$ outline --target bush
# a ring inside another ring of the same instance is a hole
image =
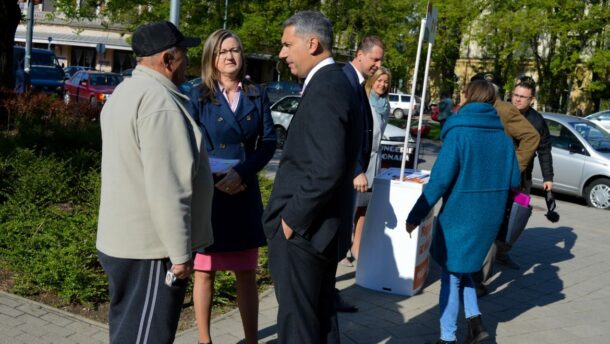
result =
[[[56,294],[67,303],[81,303],[91,307],[108,300],[107,279],[97,260],[95,245],[100,185],[101,140],[99,122],[99,115],[95,109],[85,105],[74,104],[66,105],[58,99],[40,94],[16,96],[0,90],[0,267],[12,273],[14,281],[13,292],[27,296],[45,292]],[[235,277],[229,273],[218,273],[215,284],[215,303],[221,305],[230,303],[235,300]],[[262,248],[259,260],[259,285],[269,285],[270,279],[267,268],[266,249]],[[273,184],[270,180],[259,178],[264,202],[268,199]]]

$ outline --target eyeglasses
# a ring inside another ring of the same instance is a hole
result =
[[[218,51],[217,54],[218,56],[223,57],[228,57],[229,54],[234,55],[239,55],[241,52],[242,51],[238,48],[232,48],[230,49],[223,49]]]
[[[516,94],[512,94],[512,97],[515,98],[522,100],[528,100],[532,99],[531,95],[530,97],[528,97]]]

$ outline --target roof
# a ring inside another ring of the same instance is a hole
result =
[[[33,43],[49,43],[48,38],[51,37],[52,39],[51,43],[58,45],[78,46],[85,47],[91,47],[95,48],[98,43],[105,44],[106,48],[118,50],[131,51],[131,45],[122,38],[117,38],[106,36],[103,33],[98,36],[85,35],[73,33],[61,33],[37,30],[33,31]],[[25,42],[26,31],[19,26],[15,34],[15,42]]]

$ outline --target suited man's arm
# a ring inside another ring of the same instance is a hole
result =
[[[310,228],[311,224],[326,207],[335,205],[329,204],[335,190],[342,182],[346,172],[347,165],[346,154],[347,150],[346,143],[347,130],[349,123],[349,102],[348,97],[330,97],[322,87],[309,90],[308,99],[316,99],[315,104],[308,104],[310,111],[305,110],[298,115],[303,117],[302,126],[298,128],[292,126],[291,130],[299,130],[304,142],[299,142],[314,159],[310,166],[306,166],[306,180],[298,186],[293,196],[289,199],[280,216],[285,224],[300,235],[305,237]],[[302,102],[301,107],[305,106]]]
[[[540,141],[540,136],[537,131],[513,104],[498,100],[494,103],[500,117],[506,133],[517,142],[516,153],[520,171],[522,172],[526,169],[536,150]]]

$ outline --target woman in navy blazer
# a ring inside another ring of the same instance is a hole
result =
[[[257,343],[258,301],[256,274],[258,248],[266,244],[261,221],[263,209],[257,174],[271,159],[276,149],[276,138],[267,96],[263,88],[249,82],[245,77],[245,61],[242,44],[238,36],[228,30],[216,30],[205,42],[202,60],[202,85],[193,89],[190,95],[193,111],[204,132],[209,157],[241,161],[228,171],[214,175],[215,187],[212,208],[212,220],[214,244],[198,252],[195,258],[195,278],[193,296],[200,343],[211,343],[210,328],[210,318],[215,275],[216,271],[234,271],[237,279],[237,300],[243,322],[246,343]]]

